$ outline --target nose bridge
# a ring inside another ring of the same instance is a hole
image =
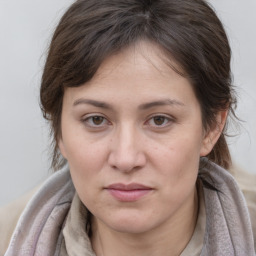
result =
[[[139,143],[139,132],[133,124],[128,122],[119,126],[114,136],[113,141],[111,152],[109,157],[109,161],[112,167],[122,171],[129,171],[139,167],[144,164],[144,160],[143,153],[140,148]]]
[[[118,132],[119,134],[118,138],[119,150],[124,151],[124,152],[127,151],[127,152],[131,151],[131,152],[135,150],[135,145],[134,145],[136,134],[135,128],[129,123],[126,123],[121,126]]]

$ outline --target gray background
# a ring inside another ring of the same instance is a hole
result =
[[[47,125],[41,116],[40,109],[38,105],[40,78],[48,44],[53,30],[62,14],[73,0],[0,0],[0,111],[0,206],[16,198],[44,180],[50,174],[48,156],[48,136]],[[244,120],[240,129],[239,136],[231,138],[229,142],[235,163],[250,172],[256,173],[256,117],[255,113],[256,107],[256,48],[256,14],[256,0],[214,0],[210,1],[217,11],[224,24],[229,37],[233,52],[232,66],[234,75],[234,80],[239,96],[238,116]]]

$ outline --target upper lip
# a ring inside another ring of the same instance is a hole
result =
[[[125,184],[119,183],[114,183],[116,184],[112,184],[108,186],[107,185],[107,189],[121,190],[125,191],[138,190],[149,190],[153,188],[140,184],[136,183]]]

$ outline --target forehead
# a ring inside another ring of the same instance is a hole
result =
[[[129,47],[105,59],[102,63],[92,79],[79,87],[73,88],[66,88],[64,96],[64,103],[68,102],[71,104],[78,101],[81,98],[104,101],[111,105],[115,104],[119,106],[124,103],[124,106],[133,105],[138,106],[144,103],[166,100],[181,102],[190,102],[193,104],[198,104],[191,85],[187,79],[176,72],[170,66],[161,49],[152,43],[144,42],[140,43]],[[178,65],[172,60],[168,60],[173,65]]]
[[[105,59],[101,64],[94,76],[94,80],[99,77],[106,78],[113,72],[121,74],[124,66],[127,72],[130,66],[131,72],[137,71],[138,74],[144,74],[143,78],[147,78],[151,74],[157,72],[162,76],[175,72],[180,74],[183,73],[183,70],[170,54],[168,54],[159,46],[155,43],[148,41],[139,41],[136,43],[128,46],[114,54]]]

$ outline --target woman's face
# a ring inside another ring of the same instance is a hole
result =
[[[156,46],[149,43],[142,42],[138,45],[124,50],[119,53],[108,58],[104,61],[91,81],[77,88],[66,88],[64,95],[61,126],[62,132],[62,138],[59,143],[62,154],[68,161],[72,178],[79,197],[84,204],[92,213],[96,221],[113,230],[131,233],[139,233],[148,231],[160,226],[179,221],[190,215],[193,208],[197,175],[200,156],[209,153],[208,138],[204,136],[199,103],[188,80],[174,72],[163,60],[164,56]]]

